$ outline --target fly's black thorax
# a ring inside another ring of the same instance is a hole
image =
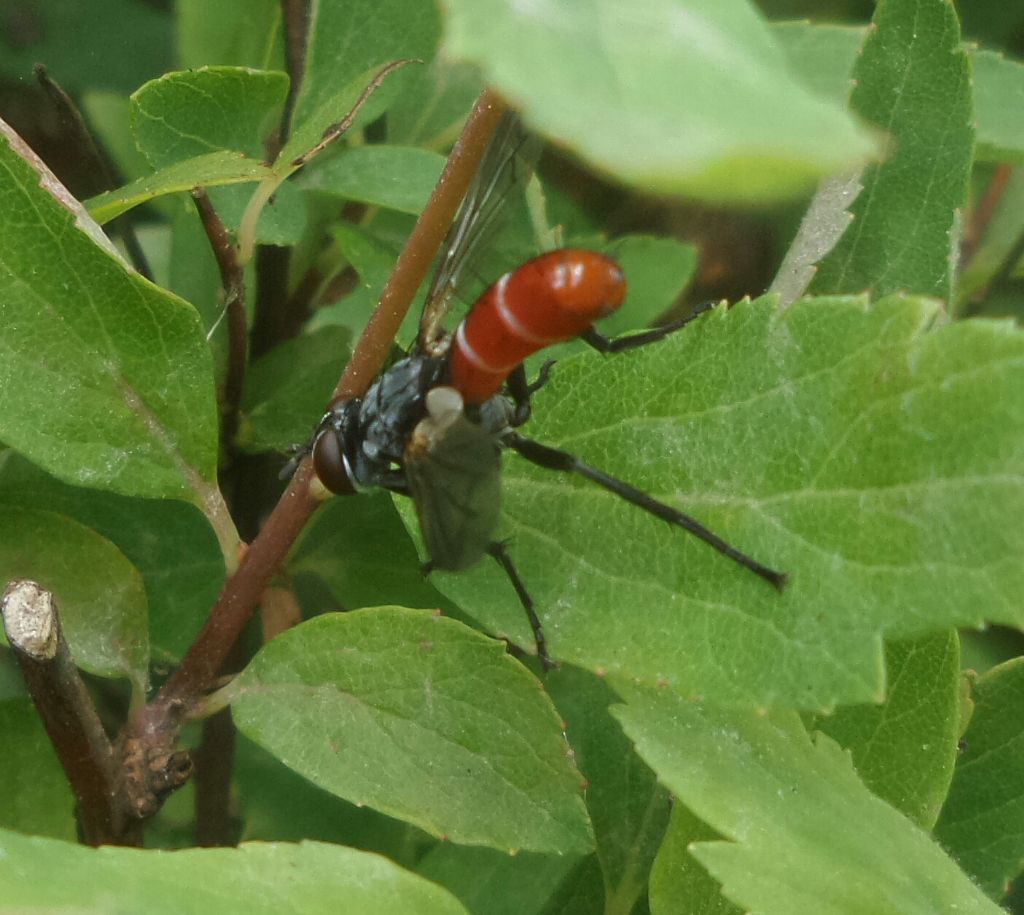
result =
[[[345,444],[345,455],[350,473],[357,488],[393,487],[402,481],[401,464],[405,445],[412,431],[425,414],[424,397],[431,388],[441,383],[445,367],[444,360],[421,355],[413,355],[399,361],[376,379],[363,398],[345,403],[335,410],[329,421],[340,434]]]
[[[326,417],[322,425],[334,429],[344,443],[345,460],[352,483],[359,489],[382,487],[403,492],[407,489],[404,468],[406,449],[414,430],[426,414],[425,397],[430,390],[446,383],[447,357],[418,353],[402,359],[377,378],[363,398],[342,404]],[[487,435],[496,438],[509,426],[511,407],[505,397],[497,396],[484,404],[467,409],[467,417]]]
[[[425,414],[424,397],[429,390],[441,383],[445,368],[444,361],[421,355],[414,355],[401,360],[379,377],[370,388],[362,401],[359,411],[359,422],[363,452],[369,461],[387,463],[401,461],[406,443],[413,429]]]

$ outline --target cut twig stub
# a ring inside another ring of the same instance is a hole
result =
[[[16,578],[9,583],[3,593],[2,610],[5,631],[11,645],[37,661],[53,660],[57,652],[59,637],[59,627],[53,595],[34,581]]]
[[[138,838],[131,829],[126,829],[117,760],[90,695],[77,669],[61,630],[58,608],[53,594],[35,581],[17,578],[8,584],[0,601],[5,630],[30,695],[77,800],[77,811],[84,840],[91,845],[112,844],[135,844]]]

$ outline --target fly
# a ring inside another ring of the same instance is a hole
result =
[[[655,516],[689,532],[782,591],[787,577],[736,549],[693,518],[560,450],[525,437],[517,431],[529,417],[531,395],[546,381],[547,365],[533,384],[527,383],[523,361],[551,345],[579,337],[603,353],[619,352],[652,343],[677,330],[697,315],[642,333],[609,340],[594,329],[594,322],[616,310],[623,302],[627,285],[618,264],[606,256],[580,248],[550,251],[501,276],[480,297],[452,334],[441,329],[459,275],[470,255],[481,248],[495,224],[498,207],[509,189],[530,173],[528,161],[539,152],[538,141],[525,135],[515,115],[507,115],[498,129],[446,241],[444,254],[426,300],[417,341],[410,354],[379,375],[364,397],[335,405],[323,418],[310,445],[317,476],[330,491],[345,494],[379,487],[413,499],[428,556],[427,570],[464,571],[489,554],[502,566],[528,617],[542,665],[552,667],[543,632],[531,598],[504,545],[495,539],[500,507],[501,452],[510,449],[536,465],[581,476]]]

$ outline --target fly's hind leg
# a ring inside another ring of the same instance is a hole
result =
[[[512,561],[504,544],[492,541],[488,546],[486,551],[501,567],[512,585],[527,616],[533,633],[538,659],[546,672],[555,666],[548,654],[543,628],[536,614],[533,601]],[[426,577],[437,568],[436,563],[431,559],[421,565],[421,573]],[[510,642],[508,646],[510,654],[517,655],[520,651]]]
[[[594,349],[606,354],[622,352],[641,347],[662,340],[684,327],[709,310],[716,304],[712,301],[707,301],[696,306],[691,314],[658,327],[642,332],[614,338],[609,338],[592,329],[581,334],[580,338]]]
[[[545,671],[551,670],[555,666],[548,654],[546,642],[541,623],[535,612],[533,601],[517,571],[505,546],[499,542],[493,542],[488,546],[487,551],[503,569],[510,581],[528,618],[533,634],[539,661]]]
[[[569,453],[523,437],[514,431],[503,436],[503,444],[538,466],[553,470],[577,474],[593,482],[622,499],[655,516],[694,535],[722,554],[774,586],[780,592],[784,589],[788,576],[764,565],[731,545],[693,518],[654,498],[625,482],[585,463]]]

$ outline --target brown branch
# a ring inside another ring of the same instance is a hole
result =
[[[256,278],[255,304],[250,339],[251,357],[255,359],[297,333],[305,316],[305,304],[294,307],[288,297],[288,279],[291,257],[291,249],[272,246],[259,246],[255,252]],[[264,143],[267,162],[275,162],[290,133],[292,116],[303,78],[308,37],[310,0],[281,0],[280,5],[283,30],[286,66],[289,77],[289,87],[279,126]]]
[[[74,102],[57,82],[50,77],[44,64],[36,64],[33,68],[34,75],[56,112],[64,141],[77,152],[82,167],[80,172],[89,186],[82,189],[83,199],[110,190],[116,186],[114,177],[85,123],[84,119]]]
[[[1002,164],[996,167],[985,190],[966,223],[960,250],[960,259],[963,266],[968,266],[973,259],[1006,191],[1013,173],[1013,166]]]
[[[225,708],[203,721],[200,745],[195,754],[195,832],[196,844],[202,847],[222,847],[236,844],[237,838],[231,815],[231,786],[234,768],[235,730],[229,709]]]
[[[362,335],[332,398],[331,405],[361,396],[379,372],[412,301],[447,233],[491,137],[506,108],[504,102],[488,89],[478,99],[426,207],[421,215],[403,249],[382,293],[377,307]]]
[[[280,142],[282,146],[287,141],[294,105],[302,85],[308,41],[310,0],[281,0],[281,6],[286,65],[290,79],[289,90],[282,116],[282,123],[280,133]],[[273,161],[280,149],[280,145],[269,160]]]
[[[229,341],[227,369],[221,409],[223,440],[230,445],[236,432],[245,374],[248,345],[248,331],[245,304],[244,271],[237,258],[237,247],[213,206],[205,189],[196,187],[191,193],[218,266],[224,292]]]
[[[137,835],[130,829],[120,788],[119,771],[115,754],[87,690],[74,663],[63,635],[53,594],[33,581],[18,578],[10,582],[4,591],[1,605],[5,632],[22,672],[25,683],[60,761],[77,801],[77,811],[84,840],[90,845],[113,844],[139,844]]]
[[[225,707],[203,719],[200,742],[192,754],[195,763],[194,786],[194,819],[196,844],[202,847],[221,847],[235,845],[239,839],[238,823],[232,815],[232,785],[236,744],[236,732],[229,708]],[[233,679],[245,665],[249,656],[246,640],[240,639],[234,645],[221,671],[230,672],[218,679],[218,686]]]
[[[133,715],[125,732],[129,738],[144,736],[153,742],[162,740],[165,747],[173,746],[182,711],[187,711],[211,687],[226,656],[250,618],[258,601],[283,561],[292,543],[319,503],[312,493],[313,465],[308,458],[302,461],[278,504],[243,557],[234,575],[227,581],[200,634],[174,672],[151,703]],[[478,100],[432,196],[416,224],[384,290],[378,308],[360,340],[336,390],[334,401],[361,396],[381,369],[395,334],[451,223],[505,107],[494,95],[486,91]]]
[[[306,309],[303,303],[298,311],[288,309],[295,302],[287,296],[287,276],[291,253],[289,249],[263,247],[257,256],[259,292],[252,336],[252,351],[254,355],[260,355],[295,333],[301,325]],[[419,63],[415,60],[404,59],[388,63],[377,72],[342,119],[326,128],[317,144],[290,162],[286,173],[280,174],[281,179],[304,165],[331,145],[350,129],[357,116],[390,74],[410,63]],[[245,250],[252,241],[245,231],[246,221],[244,216],[239,233],[241,247]],[[250,208],[258,197],[254,195]],[[283,136],[285,128],[278,132]]]

